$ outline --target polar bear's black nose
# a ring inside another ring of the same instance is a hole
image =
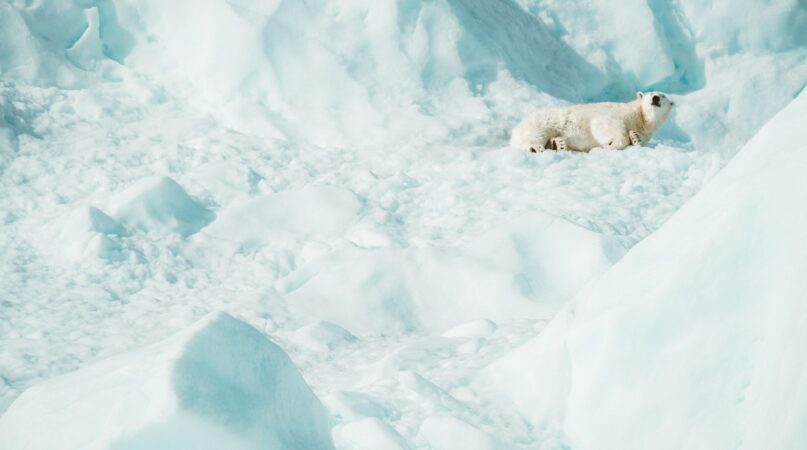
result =
[[[658,95],[654,95],[652,98],[652,105],[655,106],[660,106],[660,98]]]

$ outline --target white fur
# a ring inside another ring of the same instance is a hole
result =
[[[638,145],[649,140],[652,135],[667,117],[674,103],[669,100],[665,94],[658,92],[643,93],[638,91],[636,100],[626,103],[596,103],[538,109],[527,116],[512,130],[510,146],[533,151],[539,151],[548,148],[588,151],[596,147],[615,149],[623,149],[629,145]],[[659,106],[652,105],[653,96],[659,97]]]

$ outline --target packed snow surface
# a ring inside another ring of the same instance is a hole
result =
[[[283,350],[254,328],[223,313],[212,313],[188,329],[157,344],[86,366],[79,370],[50,380],[26,391],[0,420],[0,448],[19,449],[87,448],[142,449],[156,448],[237,449],[332,449],[328,420],[323,407]],[[31,425],[47,432],[31,433]]]
[[[807,248],[794,243],[807,242],[807,209],[803,207],[807,191],[807,131],[802,125],[807,114],[807,90],[766,125],[710,184],[680,209],[662,228],[635,247],[604,276],[578,294],[540,335],[494,364],[488,374],[534,424],[560,423],[575,448],[586,449],[770,448],[795,449],[807,444],[807,362],[804,357],[807,347]]]
[[[804,95],[759,133],[735,159],[738,149],[807,86],[807,11],[800,0],[631,1],[579,0],[272,0],[1,0],[0,5],[0,429],[0,447],[49,446],[43,427],[69,431],[58,448],[153,448],[160,439],[186,439],[185,446],[308,448],[367,449],[568,449],[685,446],[768,448],[802,447],[803,366],[796,343],[805,341],[797,302],[804,206],[798,126],[804,120]],[[638,90],[664,90],[677,102],[673,114],[648,144],[618,152],[528,154],[506,146],[511,127],[535,107],[590,101],[629,101]],[[223,388],[239,393],[222,397],[280,396],[274,401],[211,404]],[[115,421],[102,433],[95,429],[101,418]],[[180,388],[190,378],[199,391]]]

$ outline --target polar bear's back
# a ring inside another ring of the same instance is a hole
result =
[[[620,123],[631,122],[636,113],[630,103],[596,103],[562,106],[554,106],[537,109],[525,117],[513,130],[510,143],[512,147],[528,148],[536,144],[535,140],[548,139],[560,136],[565,138],[570,148],[579,149],[589,149],[598,145],[591,131],[592,121]],[[546,144],[542,141],[540,145]]]

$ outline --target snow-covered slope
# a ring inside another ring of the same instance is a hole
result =
[[[807,249],[802,243],[807,242],[807,133],[802,125],[807,115],[807,90],[758,132],[724,171],[675,214],[662,228],[637,245],[598,282],[587,287],[539,336],[493,365],[490,375],[536,425],[552,423],[562,426],[575,449],[694,448],[797,449],[807,444],[807,362],[804,357],[807,347]]]
[[[0,0],[0,412],[30,387],[120,353],[144,348],[181,331],[213,311],[227,311],[282,347],[327,408],[337,449],[440,448],[466,445],[469,436],[482,448],[569,448],[558,428],[530,426],[500,393],[476,378],[477,371],[542,331],[547,320],[633,246],[654,231],[710,180],[757,129],[795,96],[807,83],[807,48],[803,31],[807,13],[799,0],[690,1],[518,0],[177,0]],[[667,89],[676,99],[676,112],[648,145],[619,152],[526,154],[506,147],[509,130],[525,113],[539,106],[584,101],[633,99],[637,89]]]
[[[26,391],[0,420],[0,448],[23,450],[63,448],[126,449],[174,448],[179,449],[332,449],[328,420],[323,408],[283,350],[252,327],[225,314],[210,314],[188,329],[160,343],[88,366],[70,374],[50,380]]]

